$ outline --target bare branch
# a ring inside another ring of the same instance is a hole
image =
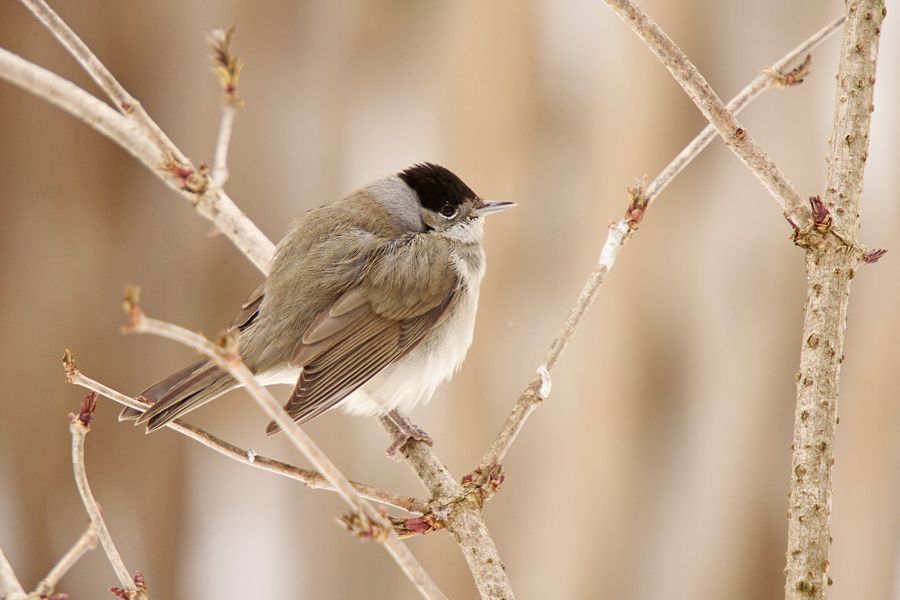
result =
[[[783,74],[782,71],[801,57],[808,54],[823,41],[832,35],[846,21],[843,15],[824,27],[799,45],[770,67],[764,70],[736,96],[726,106],[735,116],[761,94],[773,87],[785,87],[784,81],[790,80],[794,86],[800,82],[796,73]],[[717,135],[716,127],[711,122],[676,157],[646,188],[645,193],[648,203],[652,203],[659,194]],[[804,63],[808,70],[809,55]]]
[[[221,187],[227,181],[229,174],[227,166],[227,155],[230,143],[234,120],[238,109],[243,106],[238,89],[238,81],[242,63],[241,59],[231,52],[231,48],[235,27],[233,26],[226,31],[217,27],[209,36],[214,50],[216,63],[214,70],[218,77],[223,88],[224,96],[222,112],[214,157],[212,177]]]
[[[824,198],[812,197],[812,218],[793,233],[796,243],[806,248],[807,291],[794,423],[785,595],[787,600],[825,600],[831,580],[827,573],[830,540],[830,522],[836,417],[850,286],[855,270],[871,256],[856,240],[868,145],[881,26],[885,15],[884,0],[858,0],[846,4],[847,20],[843,31]]]
[[[108,105],[69,81],[50,71],[34,64],[0,47],[0,77],[58,107],[83,121],[120,146],[152,170],[157,168],[162,162],[162,155],[158,148],[140,131],[132,120],[117,112]]]
[[[496,546],[486,526],[482,509],[484,501],[497,489],[490,490],[490,478],[486,476],[484,484],[474,478],[467,478],[467,484],[461,484],[455,480],[427,443],[416,440],[411,440],[400,448],[407,462],[432,495],[431,513],[444,526],[453,533],[468,564],[475,583],[483,599],[500,600],[512,600],[514,596],[510,582]],[[390,439],[396,439],[400,432],[396,423],[386,416],[376,420]]]
[[[611,225],[600,257],[563,327],[547,351],[541,364],[516,402],[512,412],[479,464],[476,477],[480,481],[500,463],[531,413],[549,393],[550,372],[577,329],[587,309],[592,303],[617,255],[639,224],[648,206],[661,192],[709,143],[715,136],[715,128],[711,123],[650,183],[645,186],[639,185],[629,189],[630,200],[625,219]],[[773,87],[783,69],[833,34],[845,19],[840,17],[819,31],[786,55],[769,69],[764,70],[729,103],[729,109],[738,112],[763,92]]]
[[[626,22],[664,64],[704,115],[714,126],[727,145],[763,184],[781,205],[788,220],[797,225],[804,223],[808,214],[806,204],[785,176],[726,107],[696,68],[672,40],[631,0],[605,0],[608,5]]]
[[[85,398],[80,415],[70,415],[70,429],[72,436],[72,458],[76,483],[83,502],[99,539],[120,583],[125,589],[134,594],[133,598],[146,598],[146,593],[142,594],[140,588],[136,587],[117,550],[102,516],[100,508],[92,495],[86,474],[84,462],[84,441],[86,434],[90,429],[90,424],[94,407],[96,403],[97,393],[93,391]]]
[[[139,160],[152,172],[194,205],[197,211],[209,220],[241,250],[262,273],[268,274],[275,246],[243,213],[212,178],[208,177],[204,168],[195,169],[189,161],[180,161],[181,152],[173,146],[161,146],[150,138],[129,115],[123,115],[74,84],[0,47],[0,77],[46,100],[86,123],[116,143]]]
[[[353,532],[366,539],[376,539],[385,547],[404,572],[426,598],[440,599],[445,597],[398,536],[390,522],[362,498],[338,469],[282,408],[272,395],[259,382],[250,370],[244,365],[236,351],[236,341],[227,335],[223,345],[217,346],[200,335],[175,325],[146,317],[132,292],[126,299],[129,321],[128,329],[138,333],[150,333],[178,341],[201,352],[240,381],[270,418],[275,420],[291,441],[323,474],[355,512],[347,521],[358,527]]]
[[[1,546],[0,548],[0,596],[9,600],[23,600],[27,594],[16,576],[12,567]]]
[[[65,555],[60,559],[43,580],[41,580],[32,595],[44,598],[52,595],[56,586],[61,578],[71,569],[84,554],[96,548],[98,541],[96,528],[92,522]]]
[[[335,491],[335,489],[319,471],[304,469],[257,454],[252,450],[240,448],[180,419],[176,419],[166,425],[172,429],[227,457],[249,466],[284,476],[301,482],[312,489]],[[71,355],[67,350],[64,360],[66,370],[67,382],[92,390],[118,403],[143,411],[147,406],[86,376],[76,368]],[[424,500],[396,494],[368,485],[351,481],[351,485],[366,499],[403,509],[412,513],[425,514],[429,509],[429,504]]]
[[[561,330],[544,355],[543,361],[516,402],[512,412],[505,422],[500,432],[483,457],[477,470],[482,481],[485,475],[493,471],[508,451],[530,414],[545,398],[539,392],[543,389],[549,394],[550,371],[554,366],[580,324],[586,311],[590,307],[623,245],[630,235],[632,231],[627,220],[621,220],[609,226],[607,238],[600,255],[600,259],[591,273]]]
[[[137,125],[154,144],[163,151],[172,155],[180,164],[189,166],[190,162],[171,141],[153,120],[149,116],[138,101],[129,94],[87,46],[43,0],[21,0],[24,5],[38,18],[112,100],[117,109],[134,120]]]

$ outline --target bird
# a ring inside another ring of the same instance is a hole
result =
[[[399,427],[402,436],[430,441],[426,434],[406,423],[401,415],[430,399],[436,387],[457,372],[472,342],[480,285],[485,272],[484,216],[515,206],[514,202],[483,200],[452,171],[427,161],[367,184],[338,202],[314,209],[298,217],[277,247],[268,278],[248,297],[228,329],[236,336],[240,358],[263,384],[295,384],[283,408],[300,425],[335,407],[357,416],[390,416]],[[119,420],[134,420],[151,432],[239,386],[237,379],[208,359],[203,359],[145,389],[138,397],[151,405],[144,411],[125,407]],[[272,420],[265,432],[271,436],[281,428]],[[401,444],[399,437],[389,453]]]

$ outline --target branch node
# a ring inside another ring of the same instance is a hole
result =
[[[134,585],[134,589],[125,589],[117,587],[109,588],[109,591],[123,600],[145,600],[149,597],[147,591],[147,587],[143,575],[140,571],[136,571],[133,579]]]
[[[138,324],[144,316],[140,304],[140,286],[136,285],[128,285],[125,290],[125,294],[123,300],[123,309],[127,317],[127,322],[123,327],[123,332],[133,332],[138,328]]]
[[[812,213],[812,221],[815,229],[821,233],[824,233],[830,229],[832,222],[832,218],[827,208],[819,195],[809,197]]]
[[[801,84],[809,73],[812,60],[812,55],[808,53],[803,62],[794,69],[786,73],[782,73],[770,68],[765,69],[764,72],[769,73],[772,78],[772,84],[774,87],[785,88]]]
[[[471,489],[466,495],[475,494],[481,504],[492,498],[500,489],[505,480],[505,474],[503,470],[502,464],[498,463],[487,471],[486,477],[484,470],[480,467],[463,477],[462,481],[462,485]]]
[[[170,152],[163,168],[177,179],[182,189],[196,196],[193,200],[195,206],[199,200],[199,196],[203,194],[208,189],[209,183],[209,167],[202,162],[196,171],[189,165],[185,165],[181,162]]]
[[[239,361],[240,359],[238,344],[238,338],[234,330],[225,330],[220,333],[217,343],[223,357],[229,360],[234,360]]]
[[[800,228],[789,219],[795,230],[792,235],[792,239],[796,245],[806,248],[810,248],[814,246],[823,239],[823,236],[830,231],[836,234],[832,229],[833,219],[828,209],[819,195],[809,197],[809,201],[811,209],[811,216],[804,227]],[[838,235],[839,239],[847,243],[842,236]]]

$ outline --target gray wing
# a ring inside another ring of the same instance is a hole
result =
[[[243,304],[240,310],[231,323],[228,329],[236,329],[243,331],[257,317],[264,298],[265,281],[254,290],[254,291]]]
[[[304,422],[335,406],[388,365],[402,358],[420,344],[427,334],[449,314],[458,296],[457,276],[449,258],[449,246],[433,243],[427,247],[409,248],[417,243],[406,241],[404,246],[390,248],[370,264],[366,276],[362,281],[339,296],[328,309],[319,314],[294,347],[289,366],[303,369],[285,409],[296,422]],[[390,281],[390,273],[399,270],[406,274],[403,285]],[[277,432],[280,428],[273,421],[267,428],[268,435]]]

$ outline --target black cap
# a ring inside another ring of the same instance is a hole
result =
[[[457,206],[466,200],[472,200],[478,197],[462,180],[449,170],[441,166],[430,163],[419,163],[397,174],[408,186],[416,192],[420,202],[425,207],[436,212],[446,205]]]

